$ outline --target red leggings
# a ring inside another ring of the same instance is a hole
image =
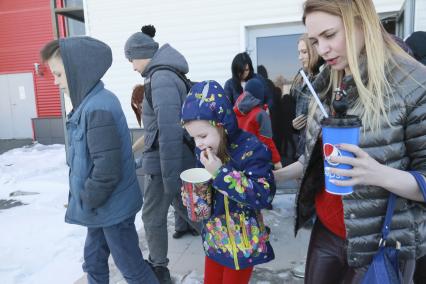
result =
[[[206,257],[205,261],[204,284],[247,284],[249,281],[254,267],[250,267],[240,270],[235,270],[224,266]]]

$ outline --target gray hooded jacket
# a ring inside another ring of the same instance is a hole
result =
[[[166,70],[158,70],[151,75],[151,71],[157,66],[162,65],[166,65],[171,67],[184,74],[188,73],[188,65],[183,55],[166,43],[156,52],[150,62],[145,69],[142,75],[145,79],[145,85],[150,80],[153,109],[144,97],[143,104],[143,122],[145,129],[145,143],[143,151],[143,155],[142,168],[146,174],[157,175],[161,174],[166,194],[176,195],[180,187],[180,181],[179,176],[182,171],[195,165],[195,157],[183,140],[184,130],[181,124],[181,106],[186,97],[187,93],[185,83],[173,72]]]
[[[60,51],[66,74],[73,110],[68,116],[66,125],[68,136],[69,147],[67,162],[70,168],[69,175],[70,194],[65,218],[66,222],[83,225],[89,227],[105,227],[119,223],[140,211],[142,203],[142,197],[136,177],[134,162],[131,149],[130,133],[120,103],[114,94],[104,88],[103,84],[100,80],[112,63],[112,56],[110,48],[104,43],[89,37],[74,37],[59,40]]]

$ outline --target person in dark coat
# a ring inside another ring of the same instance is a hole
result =
[[[83,269],[87,274],[88,283],[109,283],[108,257],[111,253],[116,265],[128,283],[158,283],[153,271],[144,260],[140,249],[138,235],[134,224],[135,216],[142,206],[142,197],[136,177],[135,165],[132,153],[129,129],[119,101],[115,95],[105,88],[101,79],[112,63],[112,55],[110,47],[100,41],[90,37],[72,37],[51,41],[41,51],[42,60],[48,63],[57,85],[71,100],[73,108],[67,117],[66,126],[68,141],[67,163],[69,167],[69,198],[65,218],[66,223],[82,225],[88,228],[84,248],[84,258]]]
[[[179,238],[188,233],[194,235],[198,234],[197,230],[200,226],[189,221],[187,214],[179,195],[181,183],[179,176],[182,171],[195,166],[195,156],[192,149],[185,144],[184,137],[185,133],[180,123],[181,117],[181,106],[187,94],[187,88],[176,72],[184,74],[188,73],[189,69],[187,62],[183,55],[169,44],[159,45],[154,39],[156,29],[151,25],[142,27],[141,32],[137,32],[130,36],[126,42],[124,49],[125,56],[132,64],[134,69],[144,78],[144,85],[145,95],[142,103],[143,107],[142,119],[145,130],[143,152],[141,164],[144,175],[144,205],[142,209],[142,217],[149,250],[148,262],[153,266],[155,272],[161,283],[171,283],[171,276],[167,266],[169,261],[167,257],[168,248],[167,216],[171,204],[175,210],[175,229],[174,238]],[[163,69],[155,71],[156,67],[166,66],[177,71]],[[147,92],[149,88],[151,95],[151,103],[147,99]]]
[[[422,31],[416,31],[407,38],[405,42],[410,48],[413,53],[414,58],[424,65],[426,65],[426,32]],[[426,283],[426,256],[423,256],[416,261],[416,267],[413,279],[415,284],[421,284]]]
[[[411,34],[405,41],[405,42],[410,48],[413,53],[415,59],[422,63],[424,65],[426,65],[426,32],[424,31],[416,31]]]
[[[267,104],[269,109],[273,109],[273,90],[270,89],[267,83],[263,77],[258,75],[254,71],[253,65],[250,56],[246,52],[242,52],[237,54],[234,58],[232,62],[231,68],[232,72],[232,77],[226,81],[224,86],[225,94],[229,99],[233,105],[234,105],[239,96],[242,94],[244,86],[249,79],[255,78],[260,79],[265,86],[265,99],[264,103]]]
[[[281,162],[287,163],[288,158],[284,159],[287,155],[287,151],[289,143],[291,147],[294,143],[292,144],[293,139],[286,135],[293,135],[293,130],[289,121],[288,117],[294,118],[294,110],[289,109],[287,103],[283,101],[282,89],[274,84],[270,79],[266,67],[263,65],[258,65],[257,70],[258,74],[263,77],[266,81],[269,90],[273,90],[273,108],[269,110],[271,120],[273,139],[276,147],[282,158]],[[293,103],[290,107],[295,105]],[[294,147],[291,149],[295,149],[295,145]]]

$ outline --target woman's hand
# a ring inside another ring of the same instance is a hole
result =
[[[341,144],[337,146],[340,149],[353,153],[356,157],[350,157],[340,156],[331,158],[331,162],[347,164],[352,166],[352,169],[340,169],[330,167],[329,171],[335,175],[351,177],[349,180],[329,180],[333,183],[338,186],[370,185],[379,186],[402,197],[416,201],[425,202],[425,201],[416,181],[412,175],[408,172],[380,164],[367,153],[357,146],[350,144]]]
[[[345,164],[352,166],[352,169],[342,169],[331,167],[329,168],[330,173],[341,176],[349,177],[352,179],[346,180],[342,180],[330,179],[330,182],[338,186],[370,185],[383,186],[381,183],[382,179],[386,179],[387,177],[382,175],[384,166],[371,157],[369,154],[357,146],[350,144],[341,144],[336,146],[338,149],[353,153],[355,157],[339,156],[329,158],[331,162]]]
[[[299,130],[305,127],[306,125],[307,120],[307,116],[302,114],[303,115],[300,115],[294,119],[292,120],[292,124],[294,129]]]
[[[213,153],[212,152],[210,148],[205,149],[207,150],[202,151],[200,157],[200,161],[208,172],[213,176],[222,165],[222,161]]]

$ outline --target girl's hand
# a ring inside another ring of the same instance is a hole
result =
[[[212,152],[210,148],[205,149],[207,150],[202,151],[200,156],[200,161],[208,172],[213,175],[215,174],[218,169],[222,166],[222,161],[213,153]]]
[[[341,169],[330,167],[330,172],[337,175],[341,176],[352,177],[348,180],[338,180],[332,179],[329,181],[338,186],[370,185],[382,186],[383,179],[388,178],[383,174],[383,169],[385,166],[380,164],[376,160],[369,156],[369,154],[357,146],[350,144],[341,144],[337,146],[339,149],[353,153],[355,157],[338,156],[331,158],[331,162],[351,165],[353,169]]]
[[[280,162],[278,162],[274,164],[274,170],[277,170],[282,168],[282,163]]]
[[[300,115],[294,119],[292,120],[292,124],[294,129],[299,130],[305,127],[306,125],[307,120],[307,116],[302,114],[303,115]]]

